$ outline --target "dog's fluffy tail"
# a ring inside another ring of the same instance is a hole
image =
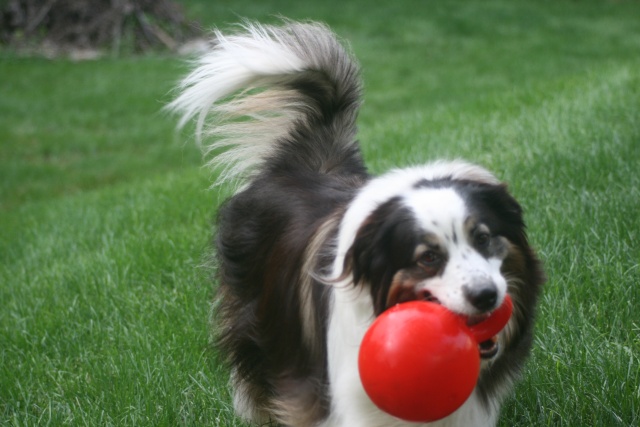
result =
[[[361,85],[358,66],[353,58],[337,40],[333,33],[322,24],[285,22],[283,27],[266,26],[250,23],[243,24],[240,32],[228,36],[216,31],[212,49],[198,60],[196,68],[180,83],[180,95],[168,105],[168,109],[181,114],[180,127],[195,118],[197,140],[203,142],[206,155],[213,156],[208,165],[221,171],[219,183],[230,179],[242,181],[269,168],[300,168],[325,173],[338,173],[347,169],[352,172],[365,171],[355,137],[356,129],[355,122],[360,100]]]

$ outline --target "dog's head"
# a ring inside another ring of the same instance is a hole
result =
[[[503,185],[485,170],[471,165],[457,162],[395,172],[373,181],[358,197],[347,212],[339,238],[339,244],[351,243],[345,253],[343,269],[352,275],[354,284],[370,291],[376,316],[397,303],[413,300],[435,301],[454,312],[469,316],[470,322],[477,322],[500,305],[508,291],[514,302],[514,317],[503,340],[529,333],[538,287],[542,280],[539,264],[528,244],[520,206]],[[486,344],[480,351],[488,360],[497,354],[497,345]]]

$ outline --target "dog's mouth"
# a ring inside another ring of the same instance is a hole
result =
[[[489,360],[497,356],[499,349],[499,343],[498,336],[496,335],[489,339],[479,343],[478,347],[481,359],[485,360]],[[469,316],[467,318],[466,324],[470,327],[478,324],[489,318],[491,313],[485,313],[477,315]],[[423,292],[421,300],[427,301],[438,304],[442,303],[429,292]]]
[[[480,358],[487,360],[494,358],[498,354],[499,350],[499,345],[498,338],[499,337],[495,336],[490,339],[482,342],[479,344]]]

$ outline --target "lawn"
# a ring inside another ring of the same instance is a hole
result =
[[[372,173],[442,157],[460,157],[485,165],[506,181],[525,209],[530,238],[545,263],[548,279],[540,305],[534,349],[521,381],[502,411],[500,426],[636,426],[640,424],[640,172],[640,4],[636,1],[516,1],[500,0],[376,2],[372,0],[307,2],[240,0],[216,2],[185,0],[188,14],[209,26],[226,27],[242,16],[275,23],[275,15],[326,21],[349,43],[363,66],[366,100],[359,121],[362,146]],[[0,48],[0,425],[188,425],[243,426],[231,413],[226,371],[209,345],[209,316],[214,288],[206,264],[216,208],[228,193],[227,188],[208,189],[211,179],[190,136],[174,132],[175,120],[161,111],[175,83],[187,70],[184,59],[158,54],[80,62],[26,58]]]

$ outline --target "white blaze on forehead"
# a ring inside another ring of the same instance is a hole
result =
[[[421,226],[423,230],[437,234],[440,238],[448,234],[452,239],[454,231],[457,234],[458,238],[462,238],[464,222],[467,216],[467,209],[464,201],[456,191],[450,188],[422,188],[405,195],[403,199],[407,207],[413,211],[416,219]]]

